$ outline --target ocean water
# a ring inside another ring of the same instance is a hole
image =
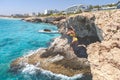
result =
[[[28,64],[26,64],[26,67],[20,71],[20,73],[15,74],[9,71],[10,65],[11,62],[17,58],[28,54],[34,53],[34,51],[36,51],[41,48],[45,48],[49,46],[51,41],[54,40],[52,39],[61,35],[59,34],[38,33],[40,32],[37,32],[47,28],[48,29],[50,29],[54,31],[57,31],[57,27],[53,25],[41,23],[33,23],[25,22],[20,20],[8,19],[0,19],[0,80],[81,80],[82,74],[79,74],[75,76],[71,77],[66,76],[61,74],[56,74],[49,71],[44,70],[40,69],[35,66]]]
[[[56,31],[57,29],[58,28],[53,25],[41,23],[33,23],[25,22],[20,20],[6,19],[0,19],[0,80],[16,80],[20,79],[16,76],[18,75],[14,75],[9,72],[9,68],[11,61],[12,61],[17,58],[24,55],[29,54],[27,53],[33,50],[35,50],[41,47],[42,48],[49,46],[49,42],[54,38],[60,35],[58,34],[44,34],[37,32],[40,30],[42,30],[46,28],[49,29]]]

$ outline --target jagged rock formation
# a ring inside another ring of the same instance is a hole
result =
[[[32,64],[34,65],[38,64],[38,61],[41,64],[37,66],[46,70],[49,70],[55,73],[62,74],[69,76],[73,76],[77,74],[83,73],[84,74],[90,73],[90,67],[89,63],[87,59],[86,46],[91,43],[97,41],[99,41],[99,37],[97,36],[96,25],[94,24],[94,20],[92,18],[95,16],[88,17],[84,16],[86,17],[79,15],[75,15],[77,16],[71,16],[66,19],[67,20],[62,20],[58,23],[59,31],[62,35],[62,36],[55,39],[52,43],[50,47],[42,51],[42,50],[39,51],[35,54],[30,56],[26,58],[23,57],[16,60],[11,64],[11,70],[15,72],[20,70],[20,69],[24,67],[23,65],[26,63]],[[79,46],[76,46],[76,50],[72,49],[70,45],[71,41],[71,38],[67,35],[66,34],[65,29],[69,27],[70,25],[74,27],[72,28],[75,28],[76,34],[77,34],[80,41]],[[85,39],[89,39],[88,41],[84,41]],[[71,23],[75,22],[74,23],[74,24]],[[83,43],[80,42],[83,41]],[[81,33],[78,32],[80,31]],[[94,38],[96,39],[91,39]],[[24,63],[23,63],[20,62],[24,62]],[[20,64],[18,63],[22,63],[21,64]],[[77,25],[74,25],[75,24]],[[84,30],[86,31],[83,31]]]
[[[73,21],[76,22],[81,22],[83,17],[83,19],[85,18],[84,16],[80,16],[77,18],[79,16],[75,16],[75,17],[70,17],[65,20],[63,19],[58,22],[60,23],[57,23],[59,28],[59,32],[63,35],[62,36],[55,39],[52,43],[50,47],[44,50],[41,50],[37,52],[35,52],[36,54],[31,55],[26,58],[22,57],[14,61],[13,62],[11,65],[11,70],[15,72],[19,71],[20,69],[24,68],[25,65],[23,64],[27,63],[35,65],[39,63],[40,64],[36,66],[42,68],[46,70],[49,70],[55,73],[62,74],[69,76],[74,76],[74,75],[82,73],[86,75],[88,73],[90,73],[90,67],[89,63],[87,59],[87,55],[85,47],[86,47],[86,44],[82,44],[75,48],[82,50],[78,50],[77,53],[72,49],[70,45],[71,41],[71,39],[66,35],[64,29],[62,32],[62,29],[67,27],[69,26],[65,26],[69,24],[70,26],[70,23],[66,23],[68,21],[72,19],[70,18],[73,18]],[[75,25],[79,28],[84,28],[80,31],[82,32],[83,29],[86,29],[85,36],[83,35],[85,34],[80,34],[82,35],[77,37],[79,37],[86,38],[84,37],[88,38],[92,36],[93,37],[97,37],[96,40],[98,40],[97,34],[94,28],[96,28],[95,24],[92,28],[92,26],[89,26],[92,24],[90,19],[92,18],[87,18],[86,16],[85,22],[79,23],[84,26]],[[88,19],[88,28],[86,28],[86,22]],[[94,29],[92,29],[88,30],[89,27]],[[76,19],[80,19],[78,20]],[[64,24],[65,22],[66,24]],[[77,33],[79,33],[78,31]]]
[[[96,20],[95,22],[98,26],[99,28],[103,30],[104,33],[103,34],[104,40],[100,43],[96,42],[98,43],[91,44],[88,46],[87,51],[87,52],[89,56],[88,57],[89,62],[90,60],[91,72],[93,76],[93,80],[120,80],[120,57],[119,59],[120,55],[120,11],[118,10],[115,10],[111,11],[105,11],[103,12],[101,11],[93,14],[96,16]]]
[[[28,22],[34,22],[38,23],[39,22],[49,23],[57,25],[58,22],[59,24],[59,21],[66,18],[65,16],[60,16],[56,17],[33,17],[21,19]]]
[[[13,62],[11,65],[11,70],[13,71],[17,71],[22,68],[24,67],[22,62],[24,62],[35,65],[39,63],[41,64],[37,65],[37,66],[44,69],[49,70],[55,73],[69,75],[67,76],[72,76],[76,74],[83,73],[90,73],[90,69],[93,76],[93,80],[119,80],[120,70],[120,62],[119,58],[120,54],[119,55],[120,47],[120,36],[119,38],[120,32],[120,11],[118,10],[113,10],[111,11],[103,11],[88,13],[84,13],[77,15],[72,16],[60,19],[57,22],[53,20],[50,23],[58,25],[59,31],[62,35],[62,36],[57,38],[54,40],[49,48],[35,52],[36,54],[31,55],[26,58],[21,57],[14,61]],[[65,34],[68,27],[70,27],[71,26],[74,28],[77,35],[79,41],[79,45],[77,47],[76,46],[77,50],[71,49],[70,45],[71,41],[71,38]],[[88,55],[88,59],[87,61],[87,57]],[[89,64],[90,61],[90,66]],[[88,61],[89,59],[89,63]]]

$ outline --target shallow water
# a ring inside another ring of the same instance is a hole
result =
[[[44,80],[44,77],[41,77],[41,79],[37,78],[28,78],[25,74],[23,75],[22,73],[18,74],[11,74],[13,73],[9,72],[9,68],[11,61],[12,61],[17,58],[24,55],[28,54],[30,51],[35,50],[39,48],[43,48],[44,46],[44,48],[49,46],[49,42],[54,38],[58,36],[60,36],[60,34],[44,34],[37,32],[40,30],[47,29],[45,28],[50,29],[56,31],[57,31],[57,27],[56,27],[53,25],[41,23],[33,23],[25,22],[20,20],[8,19],[0,19],[0,80]],[[47,80],[51,80],[49,79],[47,78]]]

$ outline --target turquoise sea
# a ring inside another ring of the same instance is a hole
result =
[[[26,68],[25,68],[19,73],[15,74],[9,71],[10,65],[11,62],[17,58],[31,53],[40,48],[45,48],[49,46],[51,41],[54,40],[52,39],[61,35],[59,34],[50,34],[40,33],[37,31],[45,29],[50,29],[54,31],[57,31],[57,27],[53,25],[42,23],[31,23],[20,20],[12,19],[0,19],[0,80],[80,80],[80,79],[82,75],[77,75],[72,77],[68,77],[64,75],[52,73],[53,72],[43,70],[39,70],[38,68],[32,65],[26,64]]]
[[[47,29],[45,28],[50,29],[55,31],[58,28],[53,25],[41,23],[33,23],[25,22],[20,20],[6,19],[0,19],[0,80],[16,80],[20,78],[17,78],[17,76],[10,73],[9,72],[8,70],[10,65],[11,61],[21,56],[28,54],[30,51],[35,50],[41,47],[42,48],[46,47],[48,46],[50,41],[54,38],[60,35],[58,34],[44,34],[37,32],[40,30]]]

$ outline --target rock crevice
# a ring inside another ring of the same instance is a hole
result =
[[[24,62],[35,65],[38,61],[41,64],[37,66],[46,70],[49,70],[55,73],[62,74],[69,76],[72,76],[77,74],[84,73],[82,74],[92,73],[93,77],[93,80],[110,80],[109,78],[111,78],[111,80],[119,80],[120,79],[118,75],[120,74],[120,70],[119,68],[120,64],[119,60],[120,61],[118,57],[120,56],[119,54],[120,46],[119,41],[120,43],[120,36],[119,38],[120,33],[119,20],[119,15],[120,11],[118,10],[113,10],[110,12],[106,11],[102,11],[90,13],[83,13],[81,14],[68,17],[65,17],[56,22],[57,21],[53,20],[50,23],[58,25],[59,31],[62,35],[62,36],[55,39],[47,49],[41,50],[30,56],[26,60],[22,57],[14,61],[13,62],[11,65],[11,69],[15,70],[14,69],[15,66],[18,66],[19,63],[24,60]],[[78,43],[79,43],[77,47],[77,53],[75,53],[75,51],[71,49],[70,42],[71,44],[71,39],[67,34],[66,36],[67,28],[71,27],[71,26],[75,29],[76,35],[77,33]],[[112,70],[115,74],[114,75],[112,74]],[[88,56],[88,60],[87,58]]]

